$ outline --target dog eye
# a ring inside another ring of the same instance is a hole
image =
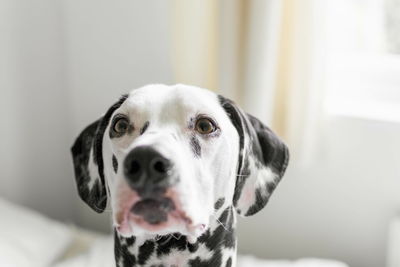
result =
[[[115,120],[113,128],[113,131],[119,135],[121,135],[125,133],[128,129],[129,125],[129,123],[128,119],[124,117],[120,117]]]
[[[215,125],[214,124],[210,119],[206,118],[199,118],[201,119],[197,120],[195,127],[195,130],[201,134],[209,134],[215,131],[216,129]]]

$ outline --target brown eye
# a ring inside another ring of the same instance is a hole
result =
[[[113,128],[114,132],[118,134],[118,135],[122,135],[123,134],[127,131],[129,126],[129,122],[127,118],[122,117],[115,120]]]
[[[201,119],[197,120],[195,127],[195,130],[201,134],[209,134],[215,131],[216,129],[215,125],[214,124],[210,119],[206,118],[199,118]]]

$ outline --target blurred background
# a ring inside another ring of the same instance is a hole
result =
[[[97,215],[78,200],[69,149],[74,139],[85,126],[96,119],[123,93],[149,83],[186,83],[208,88],[235,100],[247,111],[271,126],[288,144],[293,154],[287,173],[265,210],[255,216],[239,220],[239,251],[270,259],[293,259],[308,257],[337,259],[355,267],[399,266],[400,237],[395,235],[400,203],[400,0],[176,0],[172,1],[40,0],[0,0],[0,124],[0,197],[31,208],[58,220],[101,231],[111,231],[108,214]]]

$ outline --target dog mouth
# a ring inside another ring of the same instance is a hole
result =
[[[170,198],[164,197],[157,199],[153,198],[149,198],[138,201],[133,206],[130,210],[130,212],[139,217],[143,219],[143,220],[151,225],[157,225],[168,220],[168,214],[175,210],[175,204]]]
[[[124,196],[120,199],[118,209],[114,216],[114,225],[119,234],[126,237],[134,235],[138,236],[145,235],[160,235],[174,233],[179,233],[188,236],[197,237],[205,230],[207,222],[198,220],[194,221],[192,217],[183,210],[180,199],[174,190],[167,190],[163,195],[155,195],[142,198],[131,190],[121,195]]]

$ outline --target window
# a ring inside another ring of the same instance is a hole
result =
[[[369,118],[381,120],[400,121],[400,0],[336,0],[334,1],[326,1],[326,54],[327,58],[326,71],[326,77],[327,93],[326,106],[329,113]]]

